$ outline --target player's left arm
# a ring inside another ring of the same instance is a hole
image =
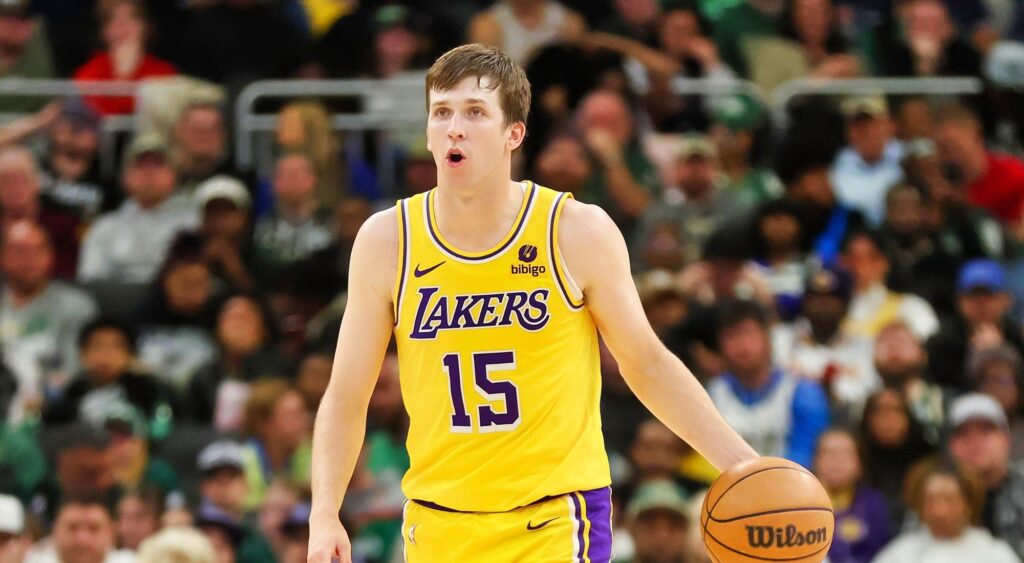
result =
[[[737,463],[757,456],[756,452],[731,428],[718,412],[708,394],[686,366],[661,343],[646,318],[630,272],[628,252],[623,237],[609,216],[599,207],[568,200],[563,210],[558,235],[559,246],[570,275],[583,291],[586,303],[607,345],[619,364],[622,375],[635,394],[653,414],[718,468],[724,470]]]

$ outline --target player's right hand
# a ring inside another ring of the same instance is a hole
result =
[[[347,533],[336,514],[323,517],[311,516],[310,521],[310,534],[307,555],[307,563],[351,563],[351,543]]]

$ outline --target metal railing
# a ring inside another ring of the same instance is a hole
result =
[[[876,78],[824,79],[805,78],[788,81],[771,90],[770,106],[776,114],[783,112],[794,97],[805,95],[924,95],[928,96],[973,95],[982,92],[984,85],[980,78],[971,76],[964,77],[900,77]]]

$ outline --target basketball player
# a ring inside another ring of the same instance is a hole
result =
[[[359,232],[352,253],[348,305],[340,331],[332,378],[317,417],[313,449],[313,495],[309,563],[350,562],[350,541],[337,515],[364,438],[367,404],[392,333],[398,344],[401,388],[410,421],[407,445],[412,465],[402,481],[407,501],[402,532],[408,562],[609,561],[611,552],[609,468],[601,434],[598,329],[619,363],[624,377],[649,410],[720,469],[757,456],[716,411],[705,391],[684,365],[661,344],[646,319],[630,274],[626,244],[605,211],[528,181],[511,181],[511,155],[523,143],[531,90],[523,70],[496,48],[476,44],[459,47],[440,57],[428,72],[428,144],[438,169],[438,186],[371,217]]]

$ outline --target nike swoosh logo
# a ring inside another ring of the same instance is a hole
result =
[[[533,522],[528,522],[527,526],[527,530],[532,531],[540,529],[546,526],[553,521],[559,519],[556,517],[542,522],[535,526],[531,524]]]
[[[428,268],[421,270],[418,263],[414,270],[414,276],[418,278],[430,273],[431,272],[445,263],[446,261],[441,262]]]

